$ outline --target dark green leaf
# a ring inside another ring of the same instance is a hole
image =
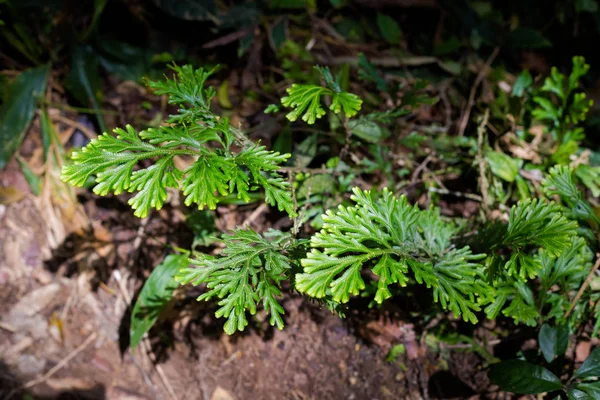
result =
[[[511,96],[522,97],[526,89],[530,87],[533,82],[532,77],[528,70],[523,70],[518,77],[513,86]]]
[[[89,46],[78,46],[73,49],[72,56],[71,73],[68,79],[68,86],[77,100],[86,106],[91,106],[96,112],[96,116],[100,130],[105,133],[107,129],[100,110],[101,82],[98,69],[99,60],[97,56]]]
[[[575,378],[600,377],[600,347],[596,347],[592,352],[577,371],[574,375]]]
[[[504,153],[494,151],[486,153],[486,159],[488,162],[491,170],[493,174],[508,182],[514,182],[515,179],[519,172],[519,161],[510,157]]]
[[[380,32],[382,36],[388,43],[393,44],[399,44],[401,40],[402,36],[402,31],[398,23],[391,17],[381,13],[377,13],[377,24]]]
[[[595,381],[597,382],[589,383],[579,383],[579,384],[574,387],[590,396],[587,398],[594,399],[600,399],[600,381]]]
[[[530,28],[524,27],[526,28],[518,28],[509,33],[505,44],[509,47],[520,49],[522,48],[527,49],[534,49],[547,47],[551,46],[551,42],[545,37],[537,30]]]
[[[18,75],[8,87],[4,95],[4,101],[0,109],[0,142],[2,145],[0,152],[0,168],[4,167],[12,155],[20,145],[26,129],[34,116],[38,97],[44,93],[46,87],[49,69],[49,64],[48,65],[25,71]]]
[[[489,372],[489,376],[492,382],[499,386],[503,390],[520,394],[537,394],[561,389],[562,385],[559,379],[551,372],[543,367],[519,360],[509,360],[493,366]]]
[[[130,338],[130,342],[131,348],[135,348],[139,343],[145,334],[154,324],[162,311],[171,298],[173,291],[178,285],[174,278],[180,269],[188,266],[188,255],[183,254],[181,255],[168,255],[154,270],[150,275],[143,287],[134,306],[131,317]]]
[[[545,359],[550,363],[557,357],[563,356],[567,348],[569,340],[569,328],[565,325],[553,327],[547,324],[543,324],[540,330],[538,338],[538,342]]]
[[[568,389],[566,393],[567,393],[568,400],[595,400],[595,398],[580,390],[575,388],[570,388],[572,389]]]
[[[378,143],[389,135],[384,129],[375,122],[364,119],[359,119],[355,120],[348,121],[348,126],[353,134],[366,141],[372,143]]]

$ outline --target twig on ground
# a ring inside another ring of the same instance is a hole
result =
[[[243,221],[241,225],[242,227],[246,227],[250,225],[251,223],[255,221],[258,216],[268,209],[268,205],[265,203],[263,203],[258,207]]]
[[[52,119],[57,120],[65,124],[75,128],[81,131],[87,138],[91,140],[96,138],[98,135],[84,125],[61,115],[54,115],[53,114]]]
[[[142,243],[142,239],[144,235],[146,227],[150,220],[150,216],[142,219],[136,233],[136,236],[132,245],[132,248],[129,253],[130,257],[128,261],[128,268],[132,268],[139,251],[139,249]]]
[[[0,329],[2,329],[7,331],[13,333],[17,331],[17,329],[11,325],[7,324],[3,322],[0,322]]]
[[[586,279],[573,299],[568,310],[565,314],[565,318],[568,317],[587,288],[591,282],[593,278],[595,273],[600,266],[600,253],[596,253],[596,258],[597,258],[596,262],[590,271]]]
[[[470,193],[467,193],[455,191],[450,191],[450,190],[431,187],[431,188],[427,189],[431,192],[447,195],[452,195],[458,197],[462,197],[473,200],[478,202],[482,202],[482,197],[478,195]]]
[[[305,198],[305,202],[301,210],[298,211],[298,215],[294,220],[294,225],[292,229],[293,235],[297,236],[302,225],[302,220],[308,208],[310,201],[311,190],[311,186],[309,185],[308,185],[306,194]]]
[[[499,52],[499,47],[496,47],[484,65],[484,66],[479,72],[470,91],[470,92],[466,108],[461,119],[458,130],[458,136],[463,136],[470,117],[471,111],[475,103],[475,96],[478,88],[481,83],[488,74],[491,65],[497,56]],[[487,125],[487,119],[486,122]]]
[[[83,343],[70,353],[57,364],[42,376],[26,383],[16,389],[12,392],[8,394],[7,399],[12,398],[17,392],[21,390],[30,388],[44,382],[53,376],[57,372],[61,369],[65,367],[69,362],[86,348],[90,344],[96,339],[98,333],[94,332],[88,336],[88,337]]]
[[[418,178],[420,173],[424,170],[433,157],[433,154],[429,154],[414,171],[412,175],[410,184],[412,185],[417,179]]]
[[[479,182],[478,182],[481,193],[482,208],[484,212],[486,219],[489,214],[489,199],[488,197],[489,183],[486,177],[486,165],[483,156],[483,146],[484,136],[487,124],[489,117],[489,109],[486,109],[481,122],[478,128],[478,147],[476,160],[478,164],[479,168]]]

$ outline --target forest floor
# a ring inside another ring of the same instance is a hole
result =
[[[401,321],[373,320],[371,315],[355,315],[343,320],[300,297],[286,297],[287,326],[284,331],[252,329],[245,334],[231,337],[224,334],[207,306],[183,299],[190,307],[186,315],[173,322],[165,321],[157,327],[160,333],[134,351],[125,350],[131,299],[141,283],[140,279],[114,266],[148,262],[157,249],[139,247],[140,239],[176,234],[180,227],[168,225],[161,217],[152,218],[144,225],[132,218],[115,225],[120,215],[117,202],[90,198],[82,204],[90,220],[100,221],[84,236],[70,235],[59,248],[51,249],[47,239],[48,222],[40,212],[38,199],[29,194],[18,169],[8,167],[2,174],[2,180],[10,180],[25,193],[24,197],[0,208],[0,287],[0,355],[0,398],[33,398],[136,399],[310,399],[487,398],[489,383],[478,356],[471,352],[435,352],[417,338],[412,326]],[[405,352],[386,362],[387,352],[397,343],[405,344]],[[158,360],[151,360],[143,348],[151,345]]]

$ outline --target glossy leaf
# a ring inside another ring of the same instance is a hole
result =
[[[550,363],[557,357],[563,356],[568,346],[569,340],[569,330],[568,326],[564,325],[553,327],[547,324],[543,324],[539,333],[538,340],[539,346],[546,361]]]
[[[551,372],[543,367],[519,360],[509,360],[492,366],[489,375],[492,382],[497,385],[503,390],[510,392],[521,394],[535,394],[548,392],[561,389],[562,385],[559,379]]]
[[[594,349],[574,375],[575,378],[600,377],[600,346]]]

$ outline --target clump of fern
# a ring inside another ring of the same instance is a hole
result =
[[[249,201],[251,191],[263,190],[266,203],[286,212],[292,217],[295,213],[288,182],[278,172],[279,167],[290,155],[267,150],[263,145],[249,141],[240,130],[230,125],[228,120],[217,115],[211,109],[211,100],[216,92],[210,87],[205,87],[205,81],[215,70],[194,69],[188,65],[182,67],[172,66],[176,76],[148,84],[158,94],[169,95],[169,102],[179,107],[178,113],[170,116],[163,126],[137,131],[129,124],[125,129],[117,128],[112,135],[106,132],[72,155],[73,163],[64,167],[61,176],[64,181],[77,186],[83,186],[90,178],[95,182],[94,193],[103,196],[112,193],[117,195],[126,191],[137,193],[128,201],[139,218],[147,217],[151,209],[161,209],[167,198],[167,187],[179,189],[183,192],[185,205],[195,204],[200,208],[215,209],[220,197],[235,193],[240,200]],[[175,162],[176,157],[193,158],[193,163],[182,171]]]
[[[598,219],[575,185],[572,168],[554,168],[544,185],[549,196],[558,196],[569,208],[543,198],[521,200],[512,207],[507,222],[497,222],[483,227],[475,221],[471,225],[475,233],[465,236],[455,223],[441,216],[438,208],[421,209],[387,189],[377,192],[353,188],[352,204],[324,212],[321,229],[308,239],[298,239],[296,229],[291,232],[269,231],[263,234],[241,227],[222,237],[224,250],[216,256],[198,254],[175,277],[181,284],[205,285],[205,292],[197,300],[218,300],[217,317],[226,319],[224,329],[229,335],[249,325],[248,314],[254,315],[262,304],[272,326],[283,328],[285,311],[281,303],[283,286],[323,301],[333,308],[365,292],[368,282],[375,286],[374,299],[379,304],[392,297],[392,289],[421,284],[430,289],[435,302],[465,321],[476,323],[483,315],[493,319],[502,314],[520,323],[532,325],[550,318],[567,320],[570,295],[589,270],[591,258],[589,248],[598,227]],[[64,167],[62,176],[65,181],[80,187],[90,180],[95,182],[94,191],[100,195],[136,192],[129,202],[138,217],[146,217],[152,208],[160,209],[167,200],[167,187],[182,190],[186,204],[214,209],[223,195],[235,194],[240,199],[248,201],[252,192],[263,192],[265,202],[295,218],[296,212],[292,187],[280,174],[280,167],[290,156],[271,151],[247,139],[242,132],[212,111],[210,105],[215,90],[204,85],[213,71],[174,66],[175,77],[148,84],[158,94],[166,94],[180,109],[160,127],[137,131],[131,126],[102,135],[73,155],[73,164]],[[287,116],[290,122],[300,118],[311,124],[326,114],[322,101],[329,96],[331,113],[342,115],[349,128],[352,118],[363,121],[385,121],[407,112],[403,109],[358,116],[363,101],[354,94],[342,90],[327,68],[318,68],[326,85],[305,84],[291,86],[281,104],[292,109]],[[586,295],[590,302],[595,300],[595,308],[583,306],[574,311],[569,321],[574,323],[590,312],[600,315],[600,310],[593,295]],[[188,168],[179,169],[176,156],[189,160]],[[544,292],[535,289],[538,283]]]

